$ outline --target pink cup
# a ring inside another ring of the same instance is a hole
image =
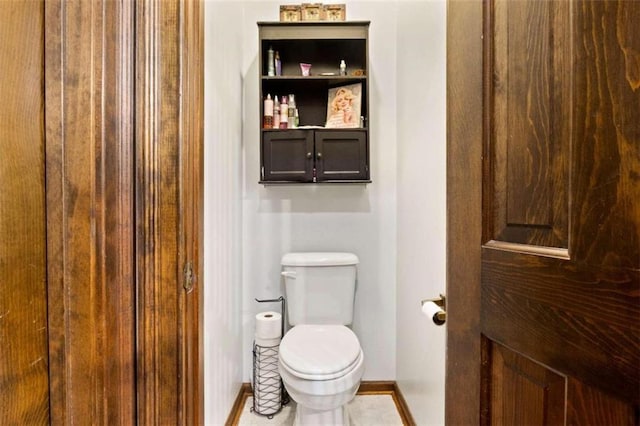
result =
[[[300,63],[301,73],[302,71],[302,76],[309,76],[310,74],[311,64],[304,63]]]

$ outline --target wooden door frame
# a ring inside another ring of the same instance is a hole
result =
[[[45,128],[46,154],[47,264],[50,401],[50,423],[54,425],[88,421],[99,424],[203,424],[203,343],[202,281],[203,181],[203,58],[202,3],[198,0],[139,0],[135,2],[50,0],[41,4],[45,13]]]
[[[203,388],[203,238],[203,76],[203,13],[201,1],[177,0],[141,0],[136,3],[136,150],[136,206],[137,242],[136,246],[138,371],[137,378],[138,422],[142,424],[203,424],[204,401]]]
[[[483,93],[483,2],[479,0],[449,0],[447,14],[447,339],[445,402],[445,421],[447,425],[463,425],[480,424],[481,381],[480,361],[481,347],[480,322],[480,296],[482,221]]]

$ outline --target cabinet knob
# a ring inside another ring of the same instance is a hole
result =
[[[309,152],[306,154],[306,158],[309,159],[313,158],[312,157],[312,153],[310,152]]]
[[[321,159],[322,158],[322,154],[323,153],[319,152],[317,154],[317,159]]]

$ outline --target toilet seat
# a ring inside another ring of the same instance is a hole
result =
[[[294,327],[283,338],[279,349],[279,353],[282,366],[291,374],[302,379],[311,380],[329,380],[341,377],[347,374],[359,364],[363,354],[357,336],[348,328],[342,325],[315,325],[303,324]]]

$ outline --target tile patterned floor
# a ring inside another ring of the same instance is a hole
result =
[[[357,395],[349,404],[349,410],[352,422],[352,426],[402,426],[401,418],[397,411],[396,406],[391,395]],[[239,426],[260,426],[264,425],[275,426],[288,426],[293,424],[295,412],[295,401],[290,403],[279,413],[272,419],[254,414],[250,410],[253,404],[251,396],[246,401],[239,422]]]

